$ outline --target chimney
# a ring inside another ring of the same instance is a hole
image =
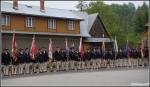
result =
[[[13,2],[13,8],[17,10],[18,8],[18,2],[19,1],[15,0]]]
[[[44,12],[44,0],[41,0],[40,3],[40,11]]]

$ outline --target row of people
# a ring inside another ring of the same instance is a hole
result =
[[[104,56],[100,48],[93,48],[92,50],[88,49],[87,50],[84,54],[85,55],[81,56],[77,48],[76,50],[72,47],[68,54],[66,53],[65,49],[60,49],[58,46],[55,52],[53,54],[53,60],[50,62],[49,61],[48,54],[44,47],[41,48],[43,49],[38,49],[38,53],[35,56],[35,58],[32,58],[30,55],[28,48],[25,49],[25,52],[23,52],[23,49],[19,49],[18,56],[17,60],[13,60],[15,59],[8,53],[8,49],[4,49],[6,50],[2,53],[2,64],[4,65],[4,69],[3,70],[5,75],[8,75],[8,68],[11,61],[12,65],[11,73],[16,75],[18,70],[19,73],[18,74],[23,74],[23,67],[25,67],[25,73],[29,74],[29,66],[31,62],[32,64],[32,68],[34,73],[36,73],[36,66],[38,62],[40,73],[48,71],[47,70],[47,64],[50,63],[49,65],[51,71],[53,71],[53,63],[56,62],[56,69],[57,71],[64,70],[74,70],[75,68],[74,64],[76,61],[77,65],[78,66],[76,66],[78,70],[81,69],[85,69],[85,62],[88,69],[92,68],[97,68],[107,67],[108,59],[111,67],[128,66],[132,66],[131,58],[132,59],[133,59],[133,66],[142,65],[141,53],[140,48],[137,50],[134,49],[129,51],[130,52],[130,56],[128,59],[127,54],[123,48],[119,48],[119,51],[116,56],[115,53],[111,47],[108,51],[106,48],[105,54]],[[145,53],[144,57],[147,58],[148,58],[148,49],[145,48]],[[91,60],[92,62],[92,67],[91,64]]]

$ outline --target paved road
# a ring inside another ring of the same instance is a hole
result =
[[[128,67],[130,68],[124,67],[120,67],[122,68],[109,68],[111,69],[105,68],[93,70],[82,70],[72,71],[54,72],[49,72],[40,74],[36,74],[22,75],[2,77],[2,86],[51,86],[49,85],[54,86],[107,86],[105,85],[109,86],[111,85],[116,86],[120,85],[131,86],[131,83],[146,83],[150,82],[148,80],[149,68],[147,67]]]

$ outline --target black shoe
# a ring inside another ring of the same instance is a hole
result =
[[[17,75],[16,73],[15,75]]]
[[[36,73],[38,72],[33,72]]]

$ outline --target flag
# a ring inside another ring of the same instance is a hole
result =
[[[116,37],[115,35],[115,41],[114,46],[115,58],[117,56],[118,52],[118,47]]]
[[[17,56],[17,50],[16,37],[15,32],[13,33],[12,44],[12,53],[13,57],[15,60],[16,62]]]
[[[49,61],[52,62],[52,42],[50,38],[49,48],[49,52],[48,57],[49,55]]]
[[[102,51],[104,57],[105,55],[105,46],[104,39],[104,35],[103,33],[102,42]]]
[[[36,48],[35,39],[33,37],[31,46],[30,51],[31,56],[34,60],[36,52]]]
[[[126,50],[127,55],[129,58],[130,55],[128,43],[128,41],[127,39]]]
[[[144,43],[142,39],[141,50],[141,56],[143,59],[144,55]]]
[[[66,41],[66,55],[69,56],[69,52],[68,43],[67,37],[65,43]]]
[[[82,57],[83,57],[84,51],[82,43],[82,37],[78,39],[80,40],[79,43],[79,52],[81,56]]]

